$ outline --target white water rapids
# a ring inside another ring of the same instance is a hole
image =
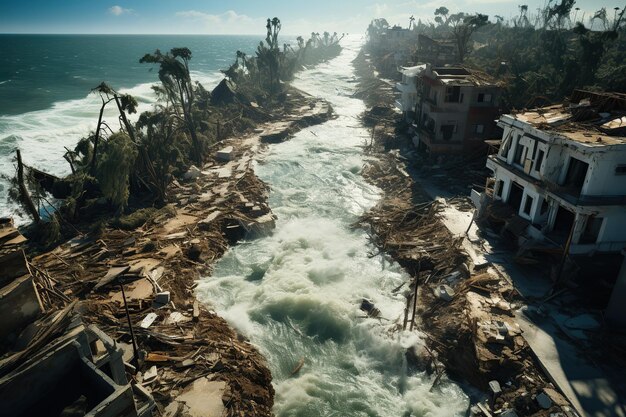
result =
[[[213,275],[202,280],[197,289],[199,299],[208,304],[255,344],[267,359],[273,375],[276,393],[274,410],[277,416],[442,416],[464,416],[468,402],[467,397],[457,385],[445,379],[431,393],[432,377],[420,372],[408,372],[404,354],[407,347],[419,340],[419,333],[396,331],[396,324],[402,319],[405,299],[401,293],[393,295],[391,290],[409,279],[401,268],[378,255],[369,257],[378,251],[370,244],[364,231],[349,226],[380,199],[380,190],[368,184],[359,173],[366,160],[361,148],[369,134],[356,117],[365,110],[362,100],[351,98],[355,85],[352,63],[362,43],[359,38],[347,38],[341,55],[331,61],[300,73],[294,86],[330,101],[339,118],[301,131],[287,142],[269,147],[266,155],[260,157],[255,173],[271,185],[270,206],[278,217],[276,229],[271,236],[243,242],[229,250],[217,265]],[[386,320],[363,319],[358,307],[362,298],[372,299]],[[296,376],[290,377],[291,371],[304,356],[305,364]]]

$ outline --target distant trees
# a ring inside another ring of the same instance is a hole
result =
[[[278,42],[278,36],[282,27],[280,20],[276,16],[272,19],[267,18],[265,44],[260,42],[256,53],[257,59],[257,63],[260,68],[264,68],[268,70],[269,80],[269,87],[276,89],[280,82],[280,75],[279,71],[280,67],[281,53]]]
[[[378,18],[371,21],[367,29],[367,34],[370,39],[374,37],[378,36],[389,27],[387,20],[383,18]]]
[[[158,65],[158,76],[160,83],[152,87],[159,100],[150,111],[143,112],[134,124],[129,116],[137,112],[138,102],[130,95],[120,93],[103,82],[91,91],[101,99],[96,128],[79,141],[73,149],[67,149],[64,157],[70,165],[72,173],[64,178],[59,178],[37,171],[37,176],[24,174],[25,165],[18,171],[19,183],[36,191],[43,198],[46,192],[64,203],[51,216],[51,221],[40,222],[39,228],[60,228],[71,225],[66,231],[76,232],[75,224],[91,222],[95,219],[114,220],[132,208],[164,205],[168,200],[168,189],[174,178],[184,176],[192,163],[200,167],[208,145],[227,135],[243,132],[253,127],[255,123],[270,120],[274,111],[284,105],[281,80],[288,80],[303,64],[314,64],[337,55],[341,50],[337,33],[324,32],[323,39],[316,33],[307,41],[298,36],[298,51],[286,44],[282,51],[279,45],[281,22],[277,17],[267,20],[265,39],[260,44],[254,57],[240,51],[236,51],[235,62],[223,72],[234,82],[222,83],[212,93],[191,79],[189,63],[193,55],[187,47],[173,48],[165,54],[159,50],[144,55],[138,62]],[[119,127],[105,119],[105,108],[115,102]],[[29,209],[36,220],[39,215],[38,208],[31,202]],[[20,202],[18,190],[11,195]]]
[[[450,17],[452,35],[456,42],[459,62],[463,62],[470,48],[470,39],[475,31],[489,23],[487,15],[480,14],[470,15],[466,15],[463,13],[458,13]]]
[[[449,17],[449,10],[446,6],[442,6],[438,8],[437,8],[434,13],[436,17],[434,19],[439,25],[446,26],[448,25]]]
[[[523,107],[533,102],[537,96],[557,101],[561,100],[575,88],[603,89],[626,93],[626,25],[624,8],[601,8],[594,13],[586,15],[576,4],[575,0],[548,0],[542,8],[531,10],[528,4],[519,4],[517,13],[513,17],[506,19],[502,16],[494,16],[494,23],[489,22],[488,16],[480,14],[453,13],[445,6],[436,8],[431,22],[418,21],[413,27],[415,32],[448,42],[453,40],[456,46],[457,56],[456,62],[485,71],[500,78],[507,87],[503,102],[505,107]],[[388,27],[383,24],[384,19],[375,19],[369,25],[367,34],[380,34]],[[415,54],[415,42],[408,52]],[[472,45],[481,45],[475,51]]]

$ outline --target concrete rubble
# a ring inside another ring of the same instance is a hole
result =
[[[0,395],[3,399],[0,416],[65,415],[145,417],[151,415],[155,403],[149,392],[139,385],[130,383],[127,377],[121,349],[113,340],[94,325],[85,326],[76,302],[71,302],[64,306],[59,306],[69,300],[64,294],[53,289],[48,277],[28,262],[20,245],[26,241],[12,225],[11,221],[3,221],[2,233],[6,236],[14,236],[0,244],[0,307],[1,320],[0,331]]]

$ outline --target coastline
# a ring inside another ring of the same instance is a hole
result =
[[[273,392],[270,372],[261,354],[219,316],[196,300],[194,288],[201,275],[209,275],[214,264],[229,247],[245,236],[267,233],[273,226],[273,216],[267,204],[267,185],[256,177],[251,164],[256,154],[266,144],[284,140],[300,129],[329,119],[333,111],[327,103],[289,86],[283,110],[275,109],[272,121],[256,126],[253,132],[243,137],[233,137],[220,142],[219,149],[233,148],[227,158],[215,148],[201,169],[189,171],[188,181],[170,184],[175,200],[145,224],[131,231],[109,228],[105,229],[99,238],[76,238],[32,260],[32,265],[60,288],[66,297],[80,300],[76,308],[88,323],[96,324],[107,333],[130,342],[119,288],[105,284],[96,289],[103,278],[119,272],[133,282],[125,285],[125,291],[140,350],[145,350],[145,361],[134,381],[139,384],[156,365],[157,377],[146,385],[150,387],[160,410],[172,414],[188,397],[177,397],[198,390],[197,395],[207,391],[207,383],[215,392],[211,396],[216,407],[224,407],[228,416],[272,416]],[[156,310],[151,304],[152,298],[169,291],[169,302]],[[152,312],[151,323],[144,328],[142,323]],[[123,345],[126,352],[132,356],[131,343]],[[53,304],[56,298],[48,297]]]

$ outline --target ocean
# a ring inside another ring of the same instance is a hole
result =
[[[134,95],[140,104],[139,112],[147,110],[156,102],[151,86],[158,82],[158,68],[147,64],[139,64],[139,58],[158,49],[164,52],[174,47],[188,46],[193,55],[190,64],[192,78],[207,88],[213,88],[222,78],[221,69],[225,69],[234,61],[237,49],[252,55],[263,36],[181,35],[22,35],[0,34],[0,217],[13,216],[19,224],[28,221],[15,204],[8,200],[8,178],[15,175],[14,155],[17,148],[21,150],[25,163],[57,175],[69,173],[69,166],[63,158],[64,147],[71,148],[96,125],[100,102],[99,97],[89,92],[103,81],[119,91]],[[114,125],[117,119],[112,107],[105,115]]]

